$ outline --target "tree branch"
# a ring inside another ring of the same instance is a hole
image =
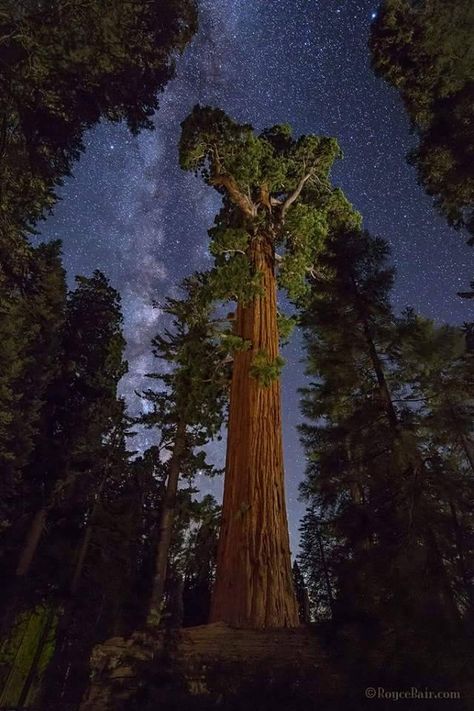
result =
[[[282,205],[281,210],[281,218],[283,219],[286,212],[293,203],[297,200],[301,193],[306,183],[313,175],[313,170],[303,176],[300,180],[294,192],[286,198]]]
[[[271,203],[269,190],[268,185],[265,183],[260,186],[260,202],[263,206],[269,210],[271,210]]]
[[[226,189],[230,199],[248,217],[255,217],[257,213],[256,207],[248,195],[243,194],[240,190],[236,180],[233,176],[226,173],[222,170],[222,162],[218,150],[217,145],[213,145],[211,149],[214,155],[214,159],[216,164],[216,174],[209,179],[212,186],[219,187],[223,187]]]
[[[306,268],[306,270],[310,275],[312,278],[321,280],[322,281],[327,281],[327,277],[322,273],[318,271],[317,270],[314,266],[311,266]]]
[[[246,216],[252,218],[256,216],[256,208],[253,202],[239,190],[236,180],[230,175],[222,173],[217,173],[217,175],[210,179],[210,184],[214,186],[224,187],[226,189],[230,199],[235,205],[239,207]]]
[[[245,250],[237,249],[232,249],[228,248],[230,249],[224,249],[220,250],[220,254],[233,254],[237,253],[239,254],[246,255],[246,254]]]

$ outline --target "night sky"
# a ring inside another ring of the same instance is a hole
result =
[[[153,369],[149,340],[164,322],[159,310],[152,308],[152,301],[173,293],[182,277],[210,265],[207,231],[219,206],[219,197],[199,179],[179,170],[177,151],[181,122],[196,103],[219,106],[237,121],[252,123],[257,130],[279,123],[291,123],[296,134],[311,133],[337,136],[345,156],[337,165],[332,176],[363,216],[366,228],[390,241],[398,274],[393,301],[397,310],[409,305],[435,320],[459,323],[470,318],[469,304],[454,295],[472,279],[472,255],[460,235],[447,227],[416,182],[415,171],[406,164],[405,155],[413,143],[406,116],[396,93],[371,73],[367,45],[369,26],[378,5],[377,0],[200,0],[200,31],[177,65],[176,77],[161,96],[155,131],[132,138],[124,125],[101,125],[86,136],[86,150],[61,192],[62,200],[41,230],[43,238],[62,238],[64,246],[64,259],[72,286],[74,274],[90,274],[95,268],[104,271],[122,296],[130,371],[121,387],[134,413],[141,404],[134,391],[148,385],[143,375]],[[300,420],[297,389],[304,383],[301,343],[297,334],[284,352],[287,362],[283,378],[284,433],[288,508],[293,552],[297,546],[297,528],[304,507],[297,499],[305,459],[295,427]],[[220,495],[222,482],[203,482],[203,490]],[[215,460],[223,462],[223,446],[212,447]]]

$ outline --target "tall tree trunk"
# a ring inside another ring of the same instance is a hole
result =
[[[37,511],[32,520],[25,544],[21,552],[20,557],[16,571],[16,575],[19,577],[26,576],[28,573],[37,550],[44,528],[47,516],[48,509],[45,506]]]
[[[262,235],[253,239],[249,252],[251,266],[261,274],[264,293],[245,305],[239,304],[236,313],[235,334],[251,342],[251,349],[235,354],[231,386],[226,468],[222,520],[219,538],[216,577],[211,608],[211,621],[223,621],[232,625],[254,628],[299,626],[298,606],[293,588],[284,487],[280,384],[277,378],[267,388],[250,375],[253,357],[262,350],[271,361],[279,354],[273,244],[269,237]]]
[[[88,553],[92,537],[94,525],[98,512],[102,494],[108,477],[109,465],[107,461],[105,468],[103,477],[95,494],[95,500],[88,517],[78,554],[77,561],[72,578],[70,586],[70,591],[73,596],[77,593],[82,575],[85,561]]]
[[[84,565],[89,548],[92,536],[93,526],[92,518],[94,514],[97,506],[97,502],[93,508],[90,518],[86,525],[80,547],[76,565],[74,571],[70,587],[70,591],[72,595],[76,595],[82,575]]]
[[[155,626],[159,624],[161,616],[161,607],[165,586],[169,552],[175,515],[176,501],[181,464],[186,444],[186,423],[182,418],[177,427],[175,440],[172,455],[169,463],[168,476],[160,521],[159,534],[155,563],[155,569],[152,587],[152,591],[147,620],[148,626]]]

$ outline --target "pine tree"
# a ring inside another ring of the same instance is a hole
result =
[[[190,481],[199,472],[213,473],[213,467],[206,464],[205,453],[201,449],[210,439],[218,435],[222,424],[227,395],[228,362],[226,345],[211,318],[212,304],[203,295],[207,288],[208,277],[204,275],[195,275],[184,282],[185,297],[181,300],[168,298],[163,311],[172,318],[172,330],[167,329],[163,335],[158,334],[152,342],[154,356],[166,366],[163,372],[149,375],[163,383],[164,387],[161,391],[147,390],[142,396],[149,404],[150,410],[139,420],[149,427],[158,428],[160,432],[161,444],[169,453],[167,464],[167,480],[161,515],[153,588],[149,607],[148,624],[157,625],[160,621],[167,574],[167,568],[175,516],[179,481],[186,478]]]
[[[183,626],[193,626],[206,624],[209,618],[212,590],[215,577],[215,569],[217,554],[218,531],[220,522],[221,508],[212,496],[206,494],[201,501],[195,503],[193,515],[195,523],[189,539],[182,565],[183,573]]]
[[[32,253],[28,278],[24,280],[22,291],[15,289],[2,303],[0,353],[2,366],[0,378],[0,466],[2,470],[2,526],[8,528],[16,519],[16,528],[31,511],[31,507],[38,507],[43,497],[42,485],[37,470],[43,468],[38,460],[40,444],[49,428],[51,392],[59,372],[62,355],[62,336],[65,314],[66,292],[64,271],[61,264],[60,242],[52,242],[38,246]],[[14,528],[9,534],[15,535]]]
[[[300,530],[300,552],[298,556],[298,567],[301,573],[308,594],[309,618],[319,620],[330,619],[334,613],[335,569],[337,538],[335,534],[331,539],[331,518],[325,522],[322,511],[318,513],[318,509],[313,499],[315,491],[311,488],[311,492],[307,494],[311,501],[301,521]],[[301,616],[301,602],[300,604],[300,618]]]
[[[457,0],[447,3],[442,0],[384,0],[372,28],[370,43],[374,70],[399,90],[414,128],[419,136],[420,142],[408,158],[417,168],[420,182],[424,185],[428,194],[434,197],[436,205],[452,225],[474,231],[474,134],[472,130],[474,85],[474,51],[472,45],[472,35],[474,31],[474,8],[470,0]]]
[[[170,628],[194,626],[206,624],[209,617],[212,587],[214,579],[217,548],[217,539],[221,508],[212,495],[206,495],[201,498],[198,490],[189,479],[186,486],[181,486],[177,493],[173,530],[168,557],[168,568],[164,594],[162,622],[164,626]]]
[[[124,443],[120,433],[123,428],[117,421],[115,432],[108,436],[108,456],[105,471],[94,471],[94,478],[87,487],[83,473],[79,482],[48,510],[47,527],[41,539],[29,577],[36,589],[36,597],[40,596],[54,612],[54,633],[51,637],[48,663],[40,669],[31,668],[33,675],[30,692],[39,708],[62,709],[79,702],[88,678],[88,661],[93,645],[103,638],[121,629],[126,606],[132,596],[136,572],[134,567],[137,539],[141,532],[139,497],[141,491],[128,464],[129,453],[124,450]],[[20,663],[28,661],[19,654]]]
[[[196,172],[223,197],[223,207],[211,232],[211,252],[217,257],[211,288],[213,298],[238,302],[233,333],[241,346],[234,356],[230,401],[225,488],[216,577],[211,619],[249,627],[298,626],[298,612],[293,588],[284,492],[279,375],[283,364],[278,348],[278,330],[276,262],[279,266],[279,283],[295,301],[305,293],[307,274],[327,234],[328,221],[359,222],[341,193],[331,187],[328,176],[339,149],[334,139],[308,136],[293,140],[289,126],[276,126],[257,136],[249,125],[237,125],[220,110],[196,107],[183,124],[180,153],[182,168]],[[277,256],[276,247],[282,247],[283,255]]]
[[[297,562],[295,561],[292,568],[294,587],[298,604],[299,618],[301,624],[310,623],[310,602],[306,585],[306,582]]]
[[[471,366],[459,350],[460,334],[445,330],[436,343],[432,326],[408,313],[404,319],[395,319],[389,301],[392,273],[387,264],[388,250],[383,241],[362,232],[334,234],[321,261],[328,277],[313,281],[311,297],[302,319],[305,330],[309,373],[315,379],[303,393],[303,411],[309,421],[301,427],[308,460],[307,475],[301,491],[310,504],[302,528],[301,566],[310,582],[316,579],[312,602],[317,605],[325,578],[333,596],[333,617],[347,639],[355,636],[367,656],[379,655],[379,660],[397,657],[399,665],[417,663],[420,675],[449,673],[449,666],[432,657],[442,640],[452,655],[451,665],[459,672],[462,662],[460,627],[470,614],[467,548],[473,532],[467,503],[473,487],[466,477],[466,463],[454,456],[453,444],[461,455],[460,439],[451,433],[448,440],[436,424],[446,383],[452,378],[454,396],[457,371],[466,382]],[[409,652],[399,655],[400,645]]]
[[[436,484],[432,494],[438,505],[437,525],[442,533],[441,542],[443,557],[449,567],[449,575],[457,606],[465,617],[473,616],[474,608],[474,561],[472,557],[472,544],[474,540],[474,523],[470,503],[472,497],[474,468],[473,431],[474,413],[472,396],[474,392],[474,362],[466,344],[465,336],[459,328],[447,326],[437,327],[430,321],[418,316],[408,309],[398,323],[398,355],[400,375],[406,385],[404,399],[409,404],[415,404],[413,417],[426,466]]]
[[[22,236],[57,202],[56,190],[82,151],[84,132],[104,118],[113,121],[126,120],[132,132],[151,127],[151,117],[158,105],[158,93],[173,75],[175,54],[186,46],[196,28],[196,12],[193,0],[160,0],[132,2],[128,0],[86,1],[79,4],[55,0],[46,5],[38,0],[19,2],[7,0],[2,5],[0,20],[0,94],[3,100],[0,115],[0,185],[0,222],[2,238],[0,244],[1,276],[8,278],[20,272],[26,246]]]
[[[38,492],[37,505],[25,543],[19,558],[16,574],[22,576],[28,574],[39,543],[48,513],[71,495],[74,489],[81,486],[79,482],[82,475],[88,486],[96,484],[95,474],[105,470],[108,453],[107,438],[122,407],[117,398],[117,384],[128,367],[123,360],[124,341],[121,331],[122,320],[119,295],[108,283],[104,275],[97,271],[91,278],[77,277],[77,289],[68,295],[62,345],[63,364],[60,377],[52,384],[43,435],[36,448],[36,459],[32,462],[31,469]]]
[[[33,620],[41,607],[48,612],[48,660],[42,653],[43,636],[31,638],[31,647],[25,648],[6,664],[8,675],[3,689],[9,704],[18,704],[22,698],[34,696],[55,644],[58,650],[47,674],[58,673],[58,679],[64,682],[68,671],[61,663],[75,669],[74,653],[82,651],[87,655],[101,628],[107,634],[120,616],[121,602],[128,586],[117,584],[127,567],[124,558],[131,557],[128,540],[130,510],[117,511],[126,489],[131,487],[129,457],[125,444],[128,428],[123,402],[117,396],[118,383],[126,368],[119,295],[99,271],[90,278],[78,277],[76,290],[70,293],[62,313],[56,303],[62,270],[45,269],[48,299],[43,298],[35,307],[44,320],[35,332],[36,361],[31,363],[31,375],[25,385],[44,380],[42,407],[29,462],[22,470],[30,516],[29,531],[22,527],[23,537],[12,537],[18,584],[8,591],[5,616],[11,626],[21,609]],[[83,631],[73,624],[74,615],[79,615],[77,596],[79,589],[82,593],[81,601],[92,622],[107,599],[108,614],[103,616],[104,628],[83,626]],[[84,594],[84,584],[92,569],[97,585]],[[19,686],[12,687],[9,679],[22,679],[22,667],[28,672]],[[28,649],[39,652],[29,658]],[[103,565],[105,560],[116,564]]]

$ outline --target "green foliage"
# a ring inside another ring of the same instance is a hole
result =
[[[280,286],[286,289],[291,299],[298,301],[306,294],[308,273],[318,259],[329,230],[344,224],[358,224],[359,218],[340,191],[330,186],[329,173],[334,162],[342,154],[335,139],[316,136],[293,138],[289,125],[275,126],[256,135],[251,126],[237,124],[219,109],[196,106],[183,123],[180,147],[180,161],[183,169],[193,171],[225,197],[223,207],[216,219],[216,226],[210,231],[211,241],[210,251],[216,258],[216,273],[214,277],[214,295],[220,299],[228,298],[243,302],[251,301],[258,293],[252,251],[258,240],[270,244],[273,256],[277,245],[285,251],[278,266]]]
[[[218,259],[216,268],[211,271],[209,277],[208,288],[209,298],[224,301],[236,301],[246,305],[258,296],[262,294],[261,275],[257,272],[253,271],[247,257],[241,254],[237,254],[234,256]]]
[[[153,353],[165,366],[163,371],[149,376],[162,382],[164,388],[160,390],[148,390],[142,395],[152,408],[139,419],[144,425],[160,429],[163,444],[173,448],[178,424],[182,421],[186,427],[186,452],[183,460],[181,473],[191,479],[199,471],[206,471],[205,457],[196,455],[195,448],[206,444],[209,439],[218,435],[222,424],[227,398],[229,355],[232,350],[247,348],[246,344],[220,328],[211,318],[213,305],[208,299],[209,280],[212,274],[196,274],[182,284],[186,296],[181,300],[168,298],[163,311],[172,318],[172,329],[165,330],[164,334],[158,334],[152,341]]]
[[[307,274],[308,265],[312,261],[309,257],[308,253],[302,250],[295,254],[287,253],[281,260],[278,279],[280,287],[286,290],[290,299],[295,302],[299,300],[308,293]]]
[[[215,257],[226,254],[241,253],[245,254],[249,243],[249,235],[244,229],[220,229],[216,228],[211,231],[212,239],[210,246],[210,253]]]
[[[422,133],[419,146],[410,153],[409,161],[417,167],[420,180],[429,195],[434,197],[436,205],[451,225],[457,228],[465,227],[474,234],[474,143],[472,125],[474,118],[474,76],[472,81],[455,95],[436,101],[433,110],[433,118],[428,128]],[[474,243],[474,237],[470,237],[469,244]]]
[[[251,346],[250,342],[245,340],[229,331],[225,331],[221,333],[220,332],[219,336],[224,346],[225,351],[228,351],[229,353],[238,352],[249,350]]]
[[[47,428],[50,414],[48,403],[61,367],[63,330],[66,295],[64,271],[61,265],[60,242],[53,242],[49,244],[43,244],[30,252],[28,271],[23,280],[23,288],[3,292],[0,309],[0,467],[2,471],[4,485],[0,518],[0,528],[9,524],[11,516],[16,517],[15,511],[23,507],[22,499],[31,494],[31,471],[35,463],[39,469],[35,451]]]
[[[319,620],[326,620],[331,619],[333,612],[333,594],[337,587],[337,580],[334,572],[337,542],[331,530],[331,525],[325,518],[324,513],[319,511],[319,505],[311,498],[304,515],[301,520],[299,529],[300,535],[300,552],[298,556],[298,565],[304,584],[308,591],[309,603],[312,619]],[[314,453],[309,449],[307,457],[314,457]]]
[[[182,137],[180,147],[181,166],[186,170],[193,170],[201,175],[207,183],[226,195],[226,187],[219,183],[221,175],[232,176],[242,192],[255,193],[264,184],[270,193],[280,194],[291,193],[297,186],[304,170],[313,168],[320,179],[326,179],[333,162],[340,154],[339,147],[334,139],[312,136],[304,136],[297,140],[292,139],[289,127],[275,126],[256,137],[250,125],[239,125],[226,116],[221,110],[197,106],[182,125]]]
[[[63,465],[75,472],[101,470],[108,455],[109,436],[115,433],[117,424],[121,426],[124,404],[117,397],[118,383],[129,367],[123,357],[125,342],[122,332],[123,320],[119,295],[101,272],[95,271],[92,277],[76,277],[77,288],[69,294],[68,298],[64,340],[64,366],[62,388],[62,406],[57,414],[61,419],[61,443],[64,453]]]
[[[250,373],[253,378],[257,380],[262,387],[268,387],[281,376],[281,372],[286,360],[279,356],[272,360],[265,351],[259,351],[254,356],[251,364]]]
[[[286,219],[285,226],[288,233],[287,250],[280,263],[279,276],[279,285],[287,291],[290,299],[296,302],[308,292],[307,272],[309,267],[315,262],[323,247],[328,231],[327,217],[321,210],[315,209],[312,205],[304,204],[297,204],[289,209]]]
[[[289,341],[294,329],[298,322],[298,316],[287,316],[279,312],[277,317],[278,331],[279,336],[281,344],[285,344]]]
[[[370,43],[374,70],[399,90],[412,123],[419,136],[419,145],[411,153],[409,159],[417,168],[420,181],[450,224],[473,231],[474,177],[473,167],[474,145],[473,118],[474,52],[472,40],[474,29],[474,8],[470,0],[457,0],[447,3],[442,0],[385,0],[373,25]]]
[[[77,290],[70,293],[65,304],[63,273],[60,269],[47,271],[47,283],[51,288],[47,301],[39,288],[30,307],[32,324],[42,326],[35,330],[30,362],[25,365],[22,381],[26,390],[21,400],[23,411],[15,412],[12,422],[15,426],[14,447],[23,447],[23,454],[13,452],[11,477],[5,481],[10,485],[5,503],[17,515],[23,515],[23,529],[39,508],[46,508],[53,520],[48,522],[51,532],[49,540],[34,562],[34,579],[39,591],[45,586],[62,584],[68,569],[52,570],[67,548],[69,539],[55,523],[60,511],[68,522],[69,532],[81,530],[86,512],[106,476],[125,466],[128,456],[125,451],[126,423],[123,401],[117,397],[117,384],[127,368],[122,355],[125,345],[121,332],[121,314],[118,294],[98,271],[91,278],[79,277]],[[14,548],[17,553],[23,542],[19,537]],[[35,311],[44,318],[43,322],[34,318]]]
[[[260,178],[261,171],[260,164],[265,152],[265,146],[256,138],[250,125],[240,125],[235,123],[220,109],[204,108],[197,106],[187,119],[182,124],[183,131],[180,147],[180,157],[181,167],[185,170],[191,170],[201,174],[208,184],[213,184],[214,176],[224,166],[227,173],[232,175],[241,187],[252,182],[257,182]]]
[[[362,643],[365,667],[369,663],[372,679],[385,672],[389,659],[398,661],[389,676],[392,682],[406,679],[416,663],[418,678],[444,678],[461,683],[465,664],[463,658],[473,607],[472,552],[474,523],[469,502],[472,498],[472,392],[474,386],[471,357],[465,350],[462,335],[456,328],[438,327],[408,310],[400,319],[395,318],[390,305],[392,273],[387,263],[388,251],[384,242],[365,233],[343,233],[331,236],[326,253],[321,258],[332,275],[328,280],[315,279],[301,321],[304,331],[310,384],[302,391],[305,422],[300,428],[308,464],[301,492],[308,506],[302,525],[299,564],[307,582],[314,615],[322,619],[332,618],[331,637],[336,637],[350,656]],[[449,644],[449,660],[438,652]]]

